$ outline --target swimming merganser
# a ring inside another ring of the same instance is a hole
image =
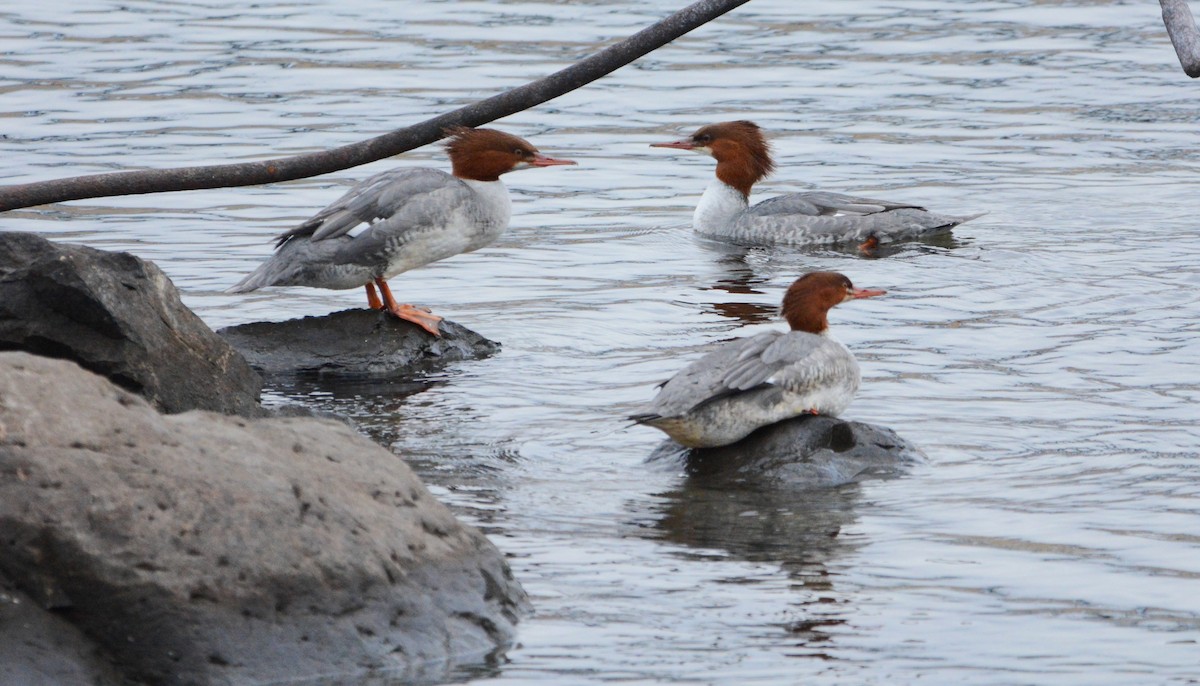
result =
[[[789,332],[771,331],[725,343],[683,369],[664,384],[644,412],[630,417],[633,421],[659,428],[679,444],[692,448],[721,446],[736,442],[757,429],[801,414],[839,415],[849,405],[860,384],[860,370],[850,350],[828,335],[827,310],[847,300],[883,295],[886,291],[855,288],[846,276],[833,272],[812,272],[801,277],[789,287],[782,302],[782,313],[791,328]]]
[[[751,186],[775,170],[770,148],[757,125],[748,121],[733,121],[704,126],[687,139],[650,146],[697,151],[717,159],[716,177],[704,191],[693,217],[693,228],[704,236],[752,245],[824,245],[854,242],[867,247],[949,231],[952,227],[982,215],[952,216],[935,214],[915,205],[825,192],[809,192],[785,194],[749,206]]]
[[[349,289],[365,285],[370,308],[385,310],[402,319],[412,322],[436,336],[441,318],[426,309],[396,302],[385,279],[415,268],[490,244],[508,227],[512,204],[499,175],[518,169],[576,164],[569,160],[546,157],[524,139],[497,130],[456,127],[447,131],[450,140],[444,145],[452,163],[452,175],[432,168],[393,169],[367,178],[309,220],[278,237],[275,254],[227,292],[242,293],[268,286],[306,286],[331,289]],[[383,300],[374,292],[377,285]]]

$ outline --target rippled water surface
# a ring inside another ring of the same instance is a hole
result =
[[[587,88],[497,124],[581,165],[506,176],[514,197],[514,225],[494,246],[394,279],[396,291],[504,344],[498,357],[455,365],[409,396],[392,386],[279,389],[271,397],[342,411],[416,467],[438,494],[502,548],[538,607],[505,657],[446,675],[457,682],[681,684],[1180,684],[1200,682],[1200,337],[1197,163],[1200,85],[1182,75],[1154,3],[1086,1],[849,0],[819,3],[758,0]],[[101,171],[259,159],[352,143],[539,77],[663,16],[681,2],[611,0],[491,2],[81,0],[73,3],[8,3],[0,11],[0,183],[13,183]],[[675,472],[644,463],[660,436],[620,421],[664,378],[714,342],[770,328],[781,292],[801,272],[834,268],[890,295],[837,308],[831,321],[864,366],[864,384],[847,417],[893,427],[930,457],[907,477],[818,493],[751,493],[700,489]],[[152,258],[175,280],[187,302],[213,327],[359,307],[362,293],[280,288],[238,297],[221,293],[269,253],[270,239],[334,199],[349,182],[394,165],[445,164],[433,145],[397,159],[319,178],[271,186],[83,201],[4,214],[0,225]],[[646,146],[730,118],[752,118],[771,132],[781,168],[758,195],[814,186],[916,202],[950,213],[990,212],[940,243],[911,245],[879,260],[839,253],[727,248],[692,237],[689,213],[712,172],[711,160]]]

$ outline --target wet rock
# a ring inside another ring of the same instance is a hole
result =
[[[650,457],[650,461],[678,464],[692,477],[707,482],[744,482],[797,489],[821,488],[841,485],[872,477],[885,477],[900,474],[910,465],[925,458],[921,452],[890,429],[831,417],[806,415],[762,428],[735,444],[714,448],[688,449],[668,440],[659,445]]]
[[[245,357],[254,368],[267,375],[365,376],[386,377],[430,371],[450,362],[487,357],[499,351],[500,345],[447,319],[441,322],[442,337],[434,337],[414,324],[375,310],[352,309],[317,317],[308,317],[280,322],[259,322],[223,328],[218,333]]]
[[[68,362],[7,351],[0,354],[0,573],[43,608],[93,641],[133,682],[182,684],[247,684],[311,675],[359,674],[376,670],[397,670],[405,678],[422,673],[422,664],[446,670],[456,659],[476,660],[509,643],[526,598],[498,552],[478,530],[462,524],[432,496],[401,460],[340,422],[304,418],[247,419],[204,412],[162,415],[140,398]]]
[[[199,409],[254,417],[261,413],[258,403],[261,381],[240,355],[181,303],[177,289],[157,266],[127,253],[101,251],[78,245],[54,243],[32,233],[0,232],[0,350],[24,350],[34,354],[71,360],[142,396],[166,413]]]

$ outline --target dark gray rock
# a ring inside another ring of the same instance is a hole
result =
[[[383,672],[425,678],[461,659],[476,661],[512,641],[515,622],[528,603],[500,554],[478,530],[462,524],[432,496],[401,460],[340,422],[303,418],[246,419],[205,412],[162,415],[141,399],[68,362],[10,352],[0,354],[0,575],[96,643],[126,678],[151,684],[246,684],[322,675],[362,675]]]
[[[32,233],[1,232],[0,237],[0,350],[23,350],[34,354],[71,360],[150,400],[161,411],[173,413],[196,409],[251,416],[261,413],[258,402],[262,382],[242,358],[181,302],[176,288],[157,266],[127,253],[107,252],[77,245],[53,243]]]
[[[448,320],[441,321],[442,336],[434,337],[414,324],[372,309],[352,309],[317,317],[308,317],[280,322],[258,322],[224,328],[217,332],[245,357],[254,368],[267,375],[366,376],[382,377],[414,374],[436,369],[450,362],[488,357],[499,350],[499,344]]]
[[[925,460],[921,452],[890,429],[831,417],[805,415],[759,429],[736,444],[714,448],[688,449],[668,440],[658,446],[648,460],[681,466],[693,479],[702,479],[707,483],[749,483],[798,489],[823,488],[855,482],[865,478],[893,476],[902,473],[915,462]]]
[[[7,686],[118,686],[122,684],[120,676],[93,642],[67,621],[44,609],[0,574],[0,684]]]

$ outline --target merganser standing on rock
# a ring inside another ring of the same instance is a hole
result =
[[[775,170],[770,148],[757,125],[748,121],[733,121],[704,126],[687,139],[650,146],[690,150],[708,154],[717,160],[716,177],[704,191],[693,217],[693,228],[703,236],[751,245],[827,245],[852,242],[870,246],[945,232],[962,223],[982,215],[952,216],[935,214],[915,205],[825,192],[806,192],[781,195],[750,206],[749,197],[752,186]]]
[[[664,384],[645,412],[630,417],[633,421],[659,428],[679,444],[692,448],[721,446],[736,442],[761,427],[803,414],[839,415],[850,404],[860,384],[860,369],[850,350],[828,335],[827,310],[847,300],[883,295],[886,291],[855,288],[846,276],[833,272],[812,272],[792,283],[783,299],[782,313],[791,328],[789,332],[771,331],[725,343],[683,369]]]
[[[576,164],[569,160],[546,157],[524,139],[495,130],[458,127],[448,130],[449,140],[445,147],[452,163],[452,175],[432,168],[394,169],[369,177],[303,224],[277,237],[275,254],[227,292],[244,293],[268,286],[306,286],[331,289],[366,287],[369,305],[421,326],[436,337],[441,319],[426,309],[396,302],[385,279],[460,253],[474,251],[491,243],[508,227],[512,204],[499,175],[518,169]],[[374,290],[378,286],[383,301]]]

